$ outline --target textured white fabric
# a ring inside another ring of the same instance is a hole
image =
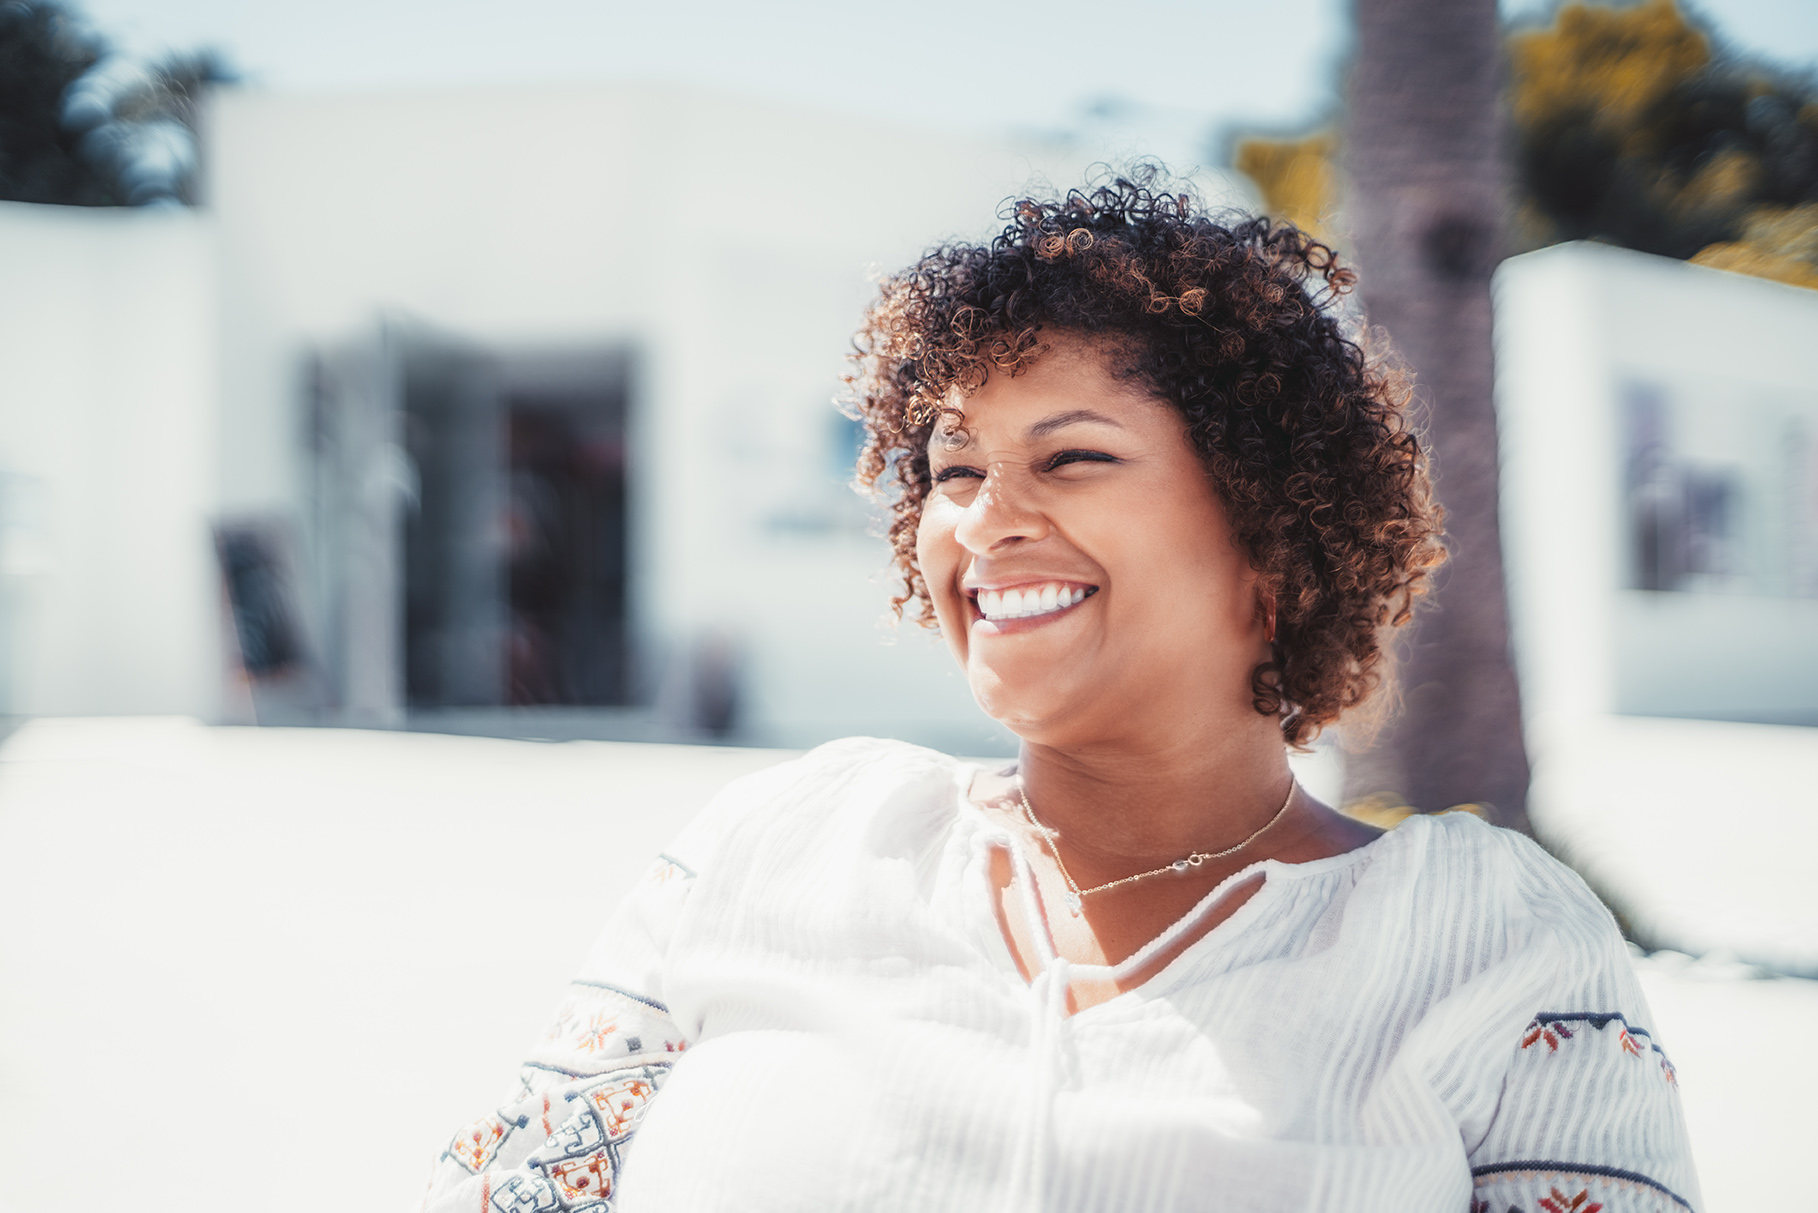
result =
[[[734,783],[709,806],[614,916],[511,1101],[458,1135],[439,1163],[425,1208],[443,1211],[986,1210],[1292,1210],[1607,1213],[1696,1209],[1700,1202],[1673,1078],[1613,921],[1578,878],[1527,840],[1464,814],[1415,818],[1359,851],[1309,864],[1253,864],[1265,882],[1250,900],[1138,989],[1066,1017],[1064,966],[1053,962],[1032,985],[1021,978],[997,925],[987,871],[992,847],[1015,844],[965,800],[974,767],[904,744],[854,738]]]

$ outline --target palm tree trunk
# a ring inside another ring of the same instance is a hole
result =
[[[1417,376],[1420,398],[1430,410],[1429,437],[1439,495],[1447,510],[1452,558],[1439,577],[1436,606],[1423,613],[1401,653],[1402,711],[1384,728],[1374,748],[1348,763],[1347,798],[1388,790],[1425,811],[1468,802],[1488,805],[1496,822],[1525,830],[1529,768],[1522,735],[1518,688],[1512,662],[1498,520],[1498,461],[1493,389],[1490,276],[1500,253],[1505,194],[1499,104],[1501,48],[1495,0],[1355,0],[1356,50],[1351,79],[1346,159],[1351,182],[1349,213],[1370,324],[1382,327]]]

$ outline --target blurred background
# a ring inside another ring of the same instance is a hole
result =
[[[1003,198],[1157,156],[1213,202],[1300,222],[1361,264],[1363,313],[1416,369],[1456,556],[1403,658],[1404,712],[1368,746],[1333,736],[1296,764],[1314,792],[1380,822],[1466,803],[1572,862],[1619,916],[1677,1066],[1711,1211],[1811,1207],[1801,1160],[1818,1065],[1801,1045],[1818,1016],[1818,150],[1818,6],[1802,0],[1607,5],[1395,0],[1010,5],[482,3],[354,0],[6,0],[0,11],[0,1052],[0,1210],[74,1210],[104,1190],[144,1209],[410,1208],[439,1144],[498,1097],[623,884],[724,780],[835,736],[877,733],[985,758],[1013,753],[931,635],[885,617],[891,583],[875,505],[848,488],[859,432],[834,406],[851,334],[877,280],[938,239],[987,237]]]

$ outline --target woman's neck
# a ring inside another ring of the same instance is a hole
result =
[[[1218,885],[1260,859],[1298,865],[1364,847],[1381,832],[1327,808],[1296,787],[1275,722],[1242,720],[1236,727],[1193,738],[1181,731],[1170,744],[1060,746],[1024,739],[1018,768],[974,779],[971,797],[1022,840],[1017,848],[1029,863],[1056,950],[1074,963],[1119,965],[1192,910]],[[1171,949],[1143,971],[1071,990],[1076,1006],[1091,1005],[1143,981],[1244,904],[1263,885],[1261,876],[1235,884]],[[1000,926],[1027,977],[1041,967],[1034,924],[1020,911],[1007,853],[999,852],[993,870]],[[1164,869],[1198,851],[1212,856],[1240,844],[1239,850],[1175,872]],[[1074,914],[1061,911],[1073,889],[1083,893]],[[1024,791],[1041,830],[1027,821],[1019,792]]]
[[[1086,869],[1074,874],[1083,883],[1102,872],[1105,880],[1173,861],[1195,851],[1217,852],[1243,841],[1278,814],[1293,785],[1284,747],[1271,721],[1257,721],[1265,727],[1241,727],[1210,736],[1176,736],[1155,743],[1060,748],[1027,741],[1021,747],[1018,770],[1031,806],[1043,825],[1057,831],[1071,863]]]

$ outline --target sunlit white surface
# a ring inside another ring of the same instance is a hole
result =
[[[1781,971],[1818,977],[1818,729],[1655,718],[1609,717],[1540,718],[1528,730],[1535,765],[1530,811],[1536,830],[1630,920],[1637,938],[1696,955],[1723,952]]]
[[[414,1207],[439,1140],[500,1099],[621,889],[719,784],[782,757],[772,752],[579,743],[558,745],[376,733],[206,728],[184,720],[35,722],[0,748],[0,922],[0,1133],[8,1176],[0,1208],[28,1213],[76,1213],[96,1197],[63,1162],[78,1124],[104,1135],[110,1172],[137,1177],[129,1204],[138,1211],[403,1210]]]
[[[1662,953],[1637,960],[1638,973],[1677,1075],[1706,1203],[1698,1213],[1750,1213],[1754,1210],[1789,1210],[1811,1208],[1811,1182],[1802,1164],[1818,1121],[1810,1094],[1818,1080],[1818,1057],[1789,1044],[1809,1037],[1818,1019],[1818,980],[1750,978],[1739,966]]]
[[[376,1213],[414,1208],[430,1158],[451,1131],[499,1098],[619,891],[720,783],[783,757],[782,752],[573,742],[560,745],[410,734],[209,728],[181,719],[37,720],[0,746],[0,921],[0,1138],[8,1171],[0,1211],[67,1213],[93,1208],[95,1194],[66,1160],[77,1136],[104,1135],[109,1174],[140,1177],[129,1202],[136,1213],[320,1210]],[[1818,1012],[1818,982],[1742,979],[1734,965],[1644,963],[1643,982],[1679,1071],[1711,1213],[1797,1206],[1806,1189],[1796,1145],[1813,1132],[1818,1056],[1797,1047]],[[1325,754],[1300,768],[1315,795],[1337,770]]]

